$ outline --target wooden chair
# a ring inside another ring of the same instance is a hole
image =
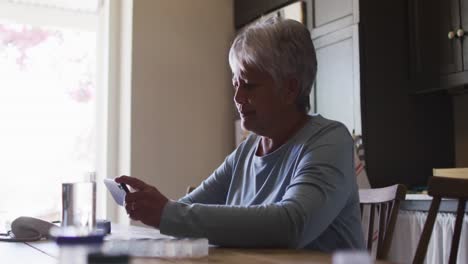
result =
[[[364,207],[370,207],[370,211],[368,220],[367,249],[371,252],[376,231],[374,228],[375,214],[377,211],[378,215],[378,233],[376,258],[382,260],[386,259],[388,255],[399,210],[400,202],[405,199],[406,191],[406,186],[399,184],[394,185],[383,188],[367,189],[360,189],[359,193],[361,212],[361,218],[363,218]]]
[[[423,262],[426,256],[428,246],[440,204],[442,198],[447,198],[458,199],[458,203],[457,212],[449,259],[449,264],[456,263],[457,256],[461,232],[466,202],[468,198],[468,175],[465,177],[442,177],[434,176],[430,178],[428,188],[428,194],[434,197],[433,198],[423,230],[414,258],[413,263],[418,264]]]
[[[192,186],[188,186],[186,190],[186,194],[188,194],[192,192],[196,187]]]

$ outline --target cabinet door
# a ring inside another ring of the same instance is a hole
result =
[[[468,36],[467,38],[468,32],[468,0],[460,0],[460,7],[461,23],[461,27],[459,27],[465,31],[465,36],[462,42],[463,46],[463,63],[464,67],[463,67],[465,71],[468,71]]]
[[[457,30],[461,28],[460,23],[460,5],[459,0],[447,0],[449,1],[439,0],[440,6],[440,16],[441,18],[438,32],[438,40],[440,44],[441,52],[441,67],[440,69],[442,74],[447,74],[459,72],[463,70],[462,63],[461,45],[462,45],[461,39],[456,36]],[[452,37],[448,35],[452,33]]]
[[[360,88],[359,46],[358,33],[358,25],[353,25],[313,40],[316,49],[318,68],[314,92],[316,98],[311,98],[311,102],[314,102],[316,112],[327,118],[339,121],[345,124],[349,131],[361,134]]]
[[[462,71],[462,65],[461,42],[455,35],[460,23],[459,8],[459,0],[409,0],[409,29],[411,81],[416,92],[436,90],[445,88],[441,82],[441,78],[450,74]],[[449,31],[454,34],[451,40],[448,36]]]
[[[312,38],[315,39],[322,36],[350,26],[359,22],[359,0],[315,0],[314,3],[312,19]]]

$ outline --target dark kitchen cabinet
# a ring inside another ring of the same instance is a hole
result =
[[[442,90],[458,90],[468,83],[468,43],[465,31],[468,33],[468,0],[409,0],[408,12],[409,14],[409,29],[410,57],[410,78],[412,82],[412,92],[419,93],[425,93]]]
[[[415,18],[407,15],[414,11],[409,8],[415,0],[398,0],[388,1],[360,0],[360,28],[361,105],[363,134],[367,171],[372,187],[382,187],[397,183],[403,183],[409,187],[424,186],[431,175],[433,168],[448,168],[454,166],[453,109],[451,96],[444,91],[420,94],[408,93],[415,89],[428,91],[433,83],[429,80],[417,83],[414,78],[414,48],[418,48],[421,55],[428,55],[420,58],[428,60],[418,66],[425,70],[431,70],[433,74],[426,74],[427,78],[435,76],[435,85],[441,84],[440,77],[444,69],[440,66],[442,55],[441,48],[442,37],[437,44],[436,32],[443,32],[439,22],[425,26],[425,31],[415,32],[410,28],[414,27]],[[420,3],[428,1],[436,4],[432,9],[418,9],[419,13],[430,21],[440,9],[435,0],[420,0]],[[425,40],[418,45],[429,44],[429,46],[415,46],[414,37],[416,33]],[[444,33],[445,40],[448,36]]]
[[[292,0],[258,0],[254,1],[248,0],[234,0],[235,20],[235,26],[237,30],[256,19],[260,16],[268,13],[272,11],[280,8],[296,1]]]

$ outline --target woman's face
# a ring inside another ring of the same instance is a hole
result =
[[[240,76],[233,77],[233,84],[235,92],[234,101],[241,118],[242,127],[246,130],[251,131],[259,135],[268,135],[268,132],[281,121],[281,117],[284,113],[285,107],[292,107],[287,101],[284,87],[278,88],[273,78],[268,74],[253,68],[247,68]]]

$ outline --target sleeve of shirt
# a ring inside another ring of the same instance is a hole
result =
[[[180,202],[170,202],[164,207],[160,228],[161,233],[174,236],[191,237],[205,237],[213,244],[232,247],[284,247],[297,248],[304,247],[299,242],[304,235],[312,242],[330,225],[345,205],[351,191],[350,178],[354,176],[352,157],[352,141],[346,128],[342,125],[328,128],[318,140],[306,146],[296,166],[296,170],[286,191],[281,201],[270,204],[251,206],[210,205],[196,203],[188,204]],[[309,234],[302,234],[306,225],[313,228],[308,228]]]

